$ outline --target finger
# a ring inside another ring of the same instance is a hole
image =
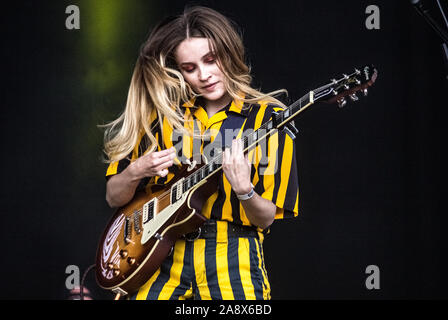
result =
[[[238,139],[238,153],[242,159],[244,156],[243,145],[243,141],[242,139]]]
[[[233,141],[232,139],[232,159],[230,160],[234,160],[235,159],[238,152],[238,142],[235,138]]]
[[[228,163],[229,158],[230,154],[229,156],[230,151],[228,147],[227,146],[224,150],[223,155],[222,164],[225,165]]]
[[[226,164],[227,166],[231,165],[233,160],[232,159],[232,152],[231,147],[230,147],[226,149]]]
[[[250,167],[251,166],[251,162],[248,157],[248,155],[247,153],[244,157],[247,162],[248,166]]]
[[[164,177],[168,174],[169,171],[166,169],[164,169],[158,172],[158,174],[159,176]]]
[[[174,154],[175,156],[176,149],[173,147],[171,147],[171,148],[160,151],[156,151],[151,153],[152,157],[155,158],[159,158],[167,156]]]
[[[156,172],[158,172],[164,169],[171,167],[173,165],[173,161],[171,160],[166,162],[165,162],[157,166],[152,168],[151,171]]]
[[[234,141],[232,157],[233,155],[233,161],[238,161],[238,162],[243,159],[243,154],[241,146],[241,139],[236,139]]]
[[[166,155],[162,157],[154,159],[155,158],[151,159],[148,160],[150,165],[148,166],[152,167],[155,167],[167,162],[171,161],[175,158],[175,154],[173,153],[170,154]]]

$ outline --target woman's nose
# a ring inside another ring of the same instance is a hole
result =
[[[211,74],[210,73],[208,69],[204,66],[200,66],[199,69],[199,80],[201,81],[205,81],[209,79]]]

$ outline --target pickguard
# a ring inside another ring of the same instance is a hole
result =
[[[152,237],[157,233],[161,233],[159,230],[186,201],[190,192],[186,192],[173,204],[172,204],[161,211],[155,214],[153,218],[143,224],[143,228],[141,240],[141,244],[144,244]]]

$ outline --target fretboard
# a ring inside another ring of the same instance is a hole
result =
[[[282,111],[273,113],[271,119],[261,125],[258,129],[242,136],[244,154],[257,146],[261,141],[274,133],[286,124],[291,121],[301,112],[314,103],[314,92],[311,91],[283,110]],[[222,169],[222,160],[223,152],[221,149],[215,157],[208,161],[209,162],[184,179],[182,189],[184,193],[192,188],[200,182],[205,179],[216,173]]]

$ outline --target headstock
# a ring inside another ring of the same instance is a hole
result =
[[[340,108],[344,107],[347,101],[346,99],[347,95],[352,101],[359,101],[359,97],[355,94],[361,90],[366,97],[369,89],[367,88],[373,85],[377,77],[377,69],[372,65],[367,65],[360,69],[355,69],[353,73],[349,74],[343,74],[341,79],[332,79],[330,83],[324,86],[314,90],[314,101],[321,101],[327,103],[332,103],[337,102]]]
[[[289,122],[315,102],[321,101],[325,103],[332,103],[337,102],[340,108],[345,107],[347,95],[352,101],[360,100],[356,94],[358,91],[362,91],[365,97],[367,94],[367,89],[374,84],[377,77],[377,71],[375,67],[371,65],[367,65],[360,69],[355,69],[353,73],[349,74],[343,74],[341,79],[332,79],[330,83],[319,88],[313,90],[308,93],[281,112],[277,112],[273,113],[272,121],[266,123],[268,129],[274,127],[278,129],[283,128],[289,129],[288,133],[291,137],[295,137],[294,132],[296,129],[290,126]]]

